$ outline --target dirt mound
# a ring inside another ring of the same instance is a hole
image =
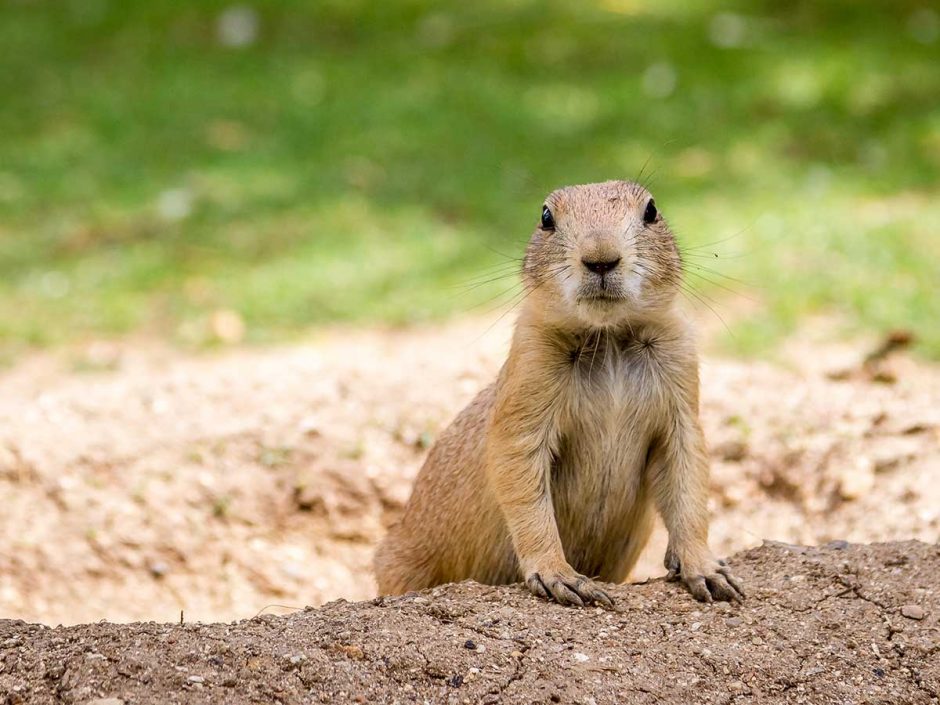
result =
[[[508,316],[496,325],[473,318],[434,328],[403,330],[331,330],[301,345],[264,350],[250,349],[194,356],[133,341],[112,345],[94,344],[25,360],[0,378],[0,615],[54,624],[96,621],[175,620],[184,609],[187,620],[220,621],[335,599],[369,599],[376,593],[368,568],[372,552],[386,525],[397,517],[430,442],[459,409],[497,373],[512,325]],[[712,449],[712,547],[722,555],[755,545],[764,537],[816,545],[838,537],[860,542],[916,538],[935,542],[940,536],[940,407],[940,369],[899,355],[876,378],[859,371],[865,347],[832,348],[801,336],[803,348],[782,351],[784,365],[705,358],[702,369],[703,420]],[[665,536],[659,530],[634,577],[661,575]]]
[[[839,541],[818,549],[773,543],[739,554],[731,561],[749,589],[744,605],[696,604],[680,586],[659,580],[609,589],[617,601],[617,611],[565,608],[540,601],[516,586],[494,588],[467,582],[400,597],[353,603],[340,601],[287,616],[267,615],[231,624],[96,624],[51,628],[11,621],[0,621],[0,703],[92,703],[97,698],[115,698],[107,703],[363,702],[728,703],[741,699],[787,703],[937,703],[940,691],[940,546],[913,542],[853,546]]]

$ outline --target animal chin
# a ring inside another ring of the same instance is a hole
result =
[[[613,325],[627,315],[630,309],[629,302],[625,294],[618,294],[607,291],[601,291],[579,295],[577,299],[578,317],[591,326],[606,326]]]

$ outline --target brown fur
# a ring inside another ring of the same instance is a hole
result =
[[[468,578],[493,585],[525,579],[532,592],[564,603],[609,602],[607,594],[587,576],[610,582],[624,581],[650,535],[654,508],[662,515],[670,536],[665,566],[700,599],[738,599],[742,594],[734,578],[707,547],[707,459],[699,418],[697,354],[693,335],[676,302],[682,264],[673,235],[660,215],[648,225],[642,218],[651,196],[636,183],[618,181],[564,188],[552,193],[545,202],[555,219],[555,229],[534,231],[522,267],[527,296],[518,320],[508,358],[495,381],[467,406],[436,442],[418,476],[402,520],[391,531],[376,555],[375,568],[380,592],[396,594]],[[616,267],[601,276],[586,264],[617,261]]]

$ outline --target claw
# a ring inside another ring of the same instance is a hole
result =
[[[714,601],[709,590],[704,576],[700,575],[685,581],[687,586],[694,598],[700,601],[710,603]]]
[[[563,583],[558,585],[557,592],[554,593],[557,599],[563,604],[570,604],[582,607],[584,606],[584,602],[578,594],[578,593]]]
[[[595,588],[592,593],[592,597],[594,601],[600,603],[609,609],[613,609],[614,605],[613,601],[607,593],[599,588]]]
[[[722,567],[718,571],[727,581],[737,594],[736,600],[742,603],[746,595],[740,582],[733,575],[728,567]]]
[[[666,580],[671,581],[681,579],[695,598],[700,601],[710,603],[716,600],[742,603],[746,595],[740,583],[733,575],[725,560],[713,558],[705,561],[705,565],[701,566],[698,571],[692,570],[685,572],[684,567],[672,551],[667,550],[664,562],[669,571]]]
[[[526,581],[527,586],[531,592],[537,596],[547,600],[551,599],[550,595],[539,574],[534,572]]]
[[[711,593],[716,599],[724,601],[739,601],[740,597],[730,584],[727,581],[724,575],[719,573],[714,575],[706,577],[706,583]]]
[[[533,594],[548,600],[552,600],[564,605],[572,605],[582,607],[588,604],[599,604],[609,608],[614,608],[614,603],[610,596],[587,577],[574,573],[570,575],[563,574],[533,573],[526,580],[527,587]]]

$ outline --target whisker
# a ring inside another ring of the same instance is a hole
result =
[[[499,270],[509,268],[518,268],[522,266],[524,260],[521,259],[517,260],[500,262],[480,269],[478,273],[482,274],[494,270]]]
[[[748,251],[725,254],[721,254],[717,252],[693,252],[679,248],[683,261],[687,258],[695,258],[711,260],[714,259],[721,259],[725,260],[730,259],[737,259],[751,255],[754,251]]]
[[[523,291],[515,295],[509,308],[484,330],[473,342],[477,342],[498,324],[504,318],[516,309],[535,291],[545,283],[557,276],[566,269],[571,267],[566,263],[550,270],[550,275],[534,286],[530,287],[523,284]],[[573,270],[560,282],[563,283],[574,273]]]
[[[480,269],[475,275],[473,275],[470,279],[484,278],[501,272],[510,271],[521,271],[521,263],[504,263],[499,265]]]
[[[473,281],[463,284],[453,285],[449,288],[458,290],[458,295],[466,293],[491,283],[502,281],[511,278],[515,278],[518,274],[517,269],[502,273],[483,280]]]
[[[710,248],[716,245],[724,243],[739,237],[752,228],[752,225],[748,225],[728,237],[715,241],[691,247],[684,248],[684,251],[692,252],[698,250]]]
[[[683,282],[683,284],[691,290],[696,292],[699,295],[717,306],[721,305],[719,301],[708,295],[702,291],[694,288],[690,282]]]
[[[683,284],[680,284],[680,290],[688,299],[688,295],[692,296],[709,309],[718,319],[729,334],[736,339],[736,337],[722,316],[697,293],[695,291]]]
[[[511,255],[496,249],[490,245],[484,243],[484,247],[494,253],[503,257],[508,260],[516,261],[521,263],[524,258],[515,255]]]
[[[716,282],[704,275],[698,272],[687,270],[685,273],[696,277],[712,285],[753,302],[757,302],[756,299],[719,282]]]
[[[523,295],[512,303],[509,308],[487,327],[473,342],[477,342],[489,332],[504,318],[518,307],[532,292],[531,290],[527,290],[520,293]],[[490,313],[497,309],[495,308],[486,313]]]
[[[593,371],[593,367],[596,356],[597,348],[599,347],[600,329],[598,329],[597,334],[597,339],[594,344],[591,361],[589,369],[588,376],[590,377]]]
[[[765,289],[765,287],[750,281],[740,279],[726,275],[716,270],[699,263],[684,263],[684,266],[689,266],[694,267],[699,270],[707,272],[713,275],[727,280],[732,281],[747,287],[757,289]]]
[[[482,312],[485,315],[491,313],[504,305],[506,302],[497,301],[510,294],[510,301],[521,292],[517,291],[521,285],[518,281],[511,286],[488,298],[472,306],[471,309],[478,309],[493,303],[494,301],[497,302],[494,306]]]
[[[485,280],[464,286],[464,290],[456,294],[457,297],[468,293],[473,290],[485,285],[515,277],[519,272],[514,269],[513,271],[495,276]],[[475,305],[474,308],[486,305],[515,290],[518,284],[514,285]],[[548,270],[550,276],[557,274],[566,269],[569,265],[565,263]]]
[[[648,155],[635,179],[634,177],[634,182],[642,184],[641,180],[643,176],[645,170],[654,155],[651,151]]]
[[[496,263],[486,267],[480,268],[475,276],[482,276],[489,272],[517,268],[515,269],[521,268],[524,260],[505,261]]]
[[[652,191],[652,187],[655,182],[655,177],[658,172],[658,167],[655,167],[650,173],[647,177],[646,181],[640,184],[648,191]]]

